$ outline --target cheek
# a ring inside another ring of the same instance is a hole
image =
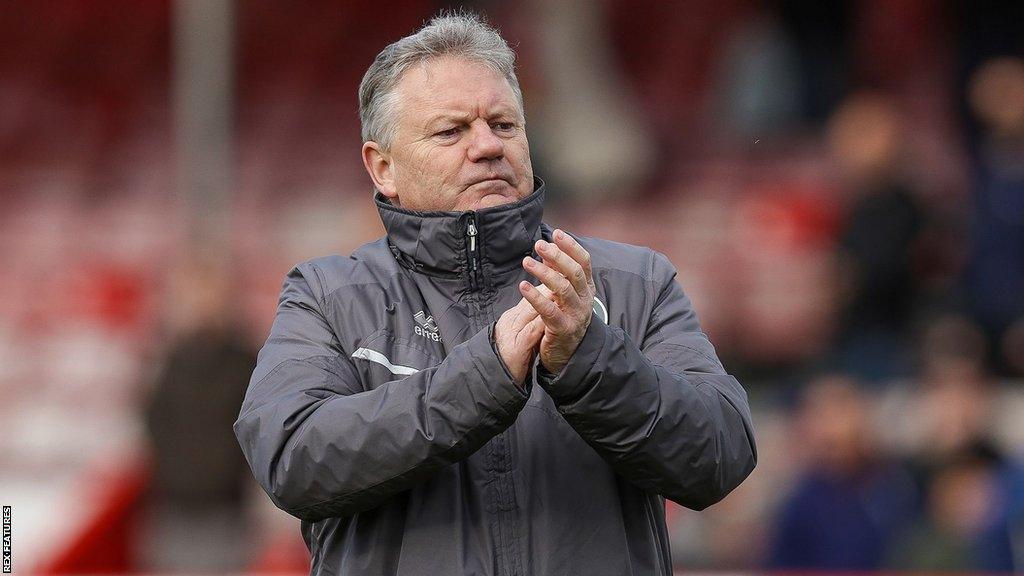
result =
[[[522,166],[529,171],[532,177],[532,165],[529,150],[528,148],[525,148],[522,153]]]
[[[452,208],[451,204],[461,190],[459,174],[462,164],[457,147],[432,147],[428,149],[422,149],[407,155],[397,162],[395,171],[396,187],[405,204],[414,209],[431,209],[446,210]]]
[[[466,154],[464,149],[458,146],[450,146],[448,147],[438,147],[433,150],[426,160],[429,171],[433,173],[435,179],[444,182],[457,180],[457,176],[461,173],[466,164]]]
[[[396,162],[395,167],[396,181],[398,185],[410,191],[428,183],[432,178],[432,170],[430,154],[420,150],[407,154]]]
[[[410,162],[410,167],[409,174],[411,178],[416,181],[421,181],[430,177],[430,163],[427,155],[420,154]]]
[[[426,142],[421,142],[411,150],[407,161],[412,166],[420,173],[425,174],[436,172],[439,167],[449,155],[449,147],[433,145]]]
[[[533,174],[528,142],[523,138],[521,142],[518,142],[515,148],[515,158],[511,160],[516,169],[520,173],[517,175],[525,181],[519,185],[529,189],[527,194],[531,193],[533,188],[532,180]]]
[[[526,167],[530,165],[529,145],[527,140],[524,135],[523,137],[514,139],[510,147],[514,151],[515,161],[517,165]]]

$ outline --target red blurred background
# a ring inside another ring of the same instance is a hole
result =
[[[753,477],[722,503],[700,514],[669,505],[675,563],[679,570],[944,570],[1007,572],[1024,568],[1024,423],[1024,144],[1024,3],[931,1],[557,0],[519,3],[480,0],[459,5],[486,15],[517,50],[535,169],[550,185],[546,221],[580,233],[651,246],[670,256],[724,362],[749,390],[761,457]],[[179,0],[80,2],[6,2],[0,18],[0,347],[0,501],[13,507],[14,571],[53,573],[147,571],[308,572],[297,521],[274,509],[251,481],[230,435],[252,354],[268,333],[282,277],[294,263],[327,253],[345,253],[382,233],[361,163],[356,87],[376,52],[451,4],[421,0],[312,2]]]

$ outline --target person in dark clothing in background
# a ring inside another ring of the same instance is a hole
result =
[[[968,88],[971,111],[978,127],[975,141],[971,142],[973,176],[972,207],[968,261],[963,274],[968,308],[987,334],[991,362],[999,374],[1024,374],[1024,350],[1012,340],[1019,340],[1024,326],[1024,57],[1000,57],[987,62],[976,71]]]
[[[805,462],[781,506],[770,551],[769,567],[780,570],[876,570],[882,567],[888,553],[888,543],[913,517],[916,494],[911,476],[901,466],[883,456],[869,422],[869,401],[856,380],[840,375],[826,375],[813,380],[803,395],[799,409],[796,433]]]
[[[1020,482],[1019,473],[988,444],[979,442],[946,456],[946,460],[932,467],[926,488],[925,511],[921,518],[895,539],[890,554],[889,569],[919,572],[948,571],[1006,573],[1015,572],[1011,534],[1016,530],[1013,505],[1009,481]]]
[[[229,425],[234,419],[255,362],[255,354],[233,322],[226,274],[215,263],[198,260],[188,263],[175,277],[176,321],[183,323],[181,331],[167,350],[143,416],[151,445],[152,473],[139,557],[142,569],[157,571],[244,571],[249,560],[248,523],[245,516],[246,501],[252,482]]]
[[[903,145],[898,111],[891,97],[879,93],[863,92],[852,96],[841,105],[830,122],[828,137],[843,192],[848,198],[848,212],[838,240],[839,272],[848,288],[844,294],[837,344],[839,370],[873,381],[907,374],[910,368],[906,361],[910,351],[905,349],[906,336],[920,292],[919,250],[926,217],[918,199],[900,172]]]
[[[1015,570],[1011,537],[1017,533],[1022,511],[1021,467],[1001,444],[996,434],[1000,391],[986,364],[986,341],[984,333],[968,316],[951,314],[934,318],[924,329],[920,354],[920,372],[908,397],[912,402],[900,408],[901,426],[906,428],[907,462],[921,496],[919,517],[894,541],[890,554],[891,569],[925,571],[937,569],[991,572],[1011,572]]]

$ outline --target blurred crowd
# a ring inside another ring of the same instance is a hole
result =
[[[1024,3],[934,1],[554,0],[520,3],[480,0],[462,5],[487,14],[517,49],[535,169],[551,189],[546,221],[582,233],[651,246],[669,255],[724,363],[749,390],[758,434],[760,463],[752,478],[724,502],[701,514],[668,505],[675,560],[680,569],[950,570],[1003,572],[1024,569],[1024,176]],[[292,264],[317,255],[346,252],[381,233],[359,159],[355,86],[378,50],[448,4],[419,0],[394,0],[385,22],[371,2],[290,3],[236,2],[232,183],[222,246],[196,246],[187,235],[192,214],[175,186],[172,90],[173,3],[18,3],[0,22],[0,260],[0,416],[19,433],[0,437],[0,477],[85,475],[97,464],[139,458],[151,469],[139,534],[163,545],[138,544],[139,563],[154,570],[239,568],[259,565],[303,570],[297,530],[256,495],[230,431],[256,348],[268,331],[281,278]]]

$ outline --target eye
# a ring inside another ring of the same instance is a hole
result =
[[[456,136],[459,132],[459,128],[453,127],[434,133],[435,134],[432,136],[443,139],[450,139]]]
[[[515,130],[516,124],[512,122],[498,122],[492,125],[494,129],[500,132],[511,132]]]

